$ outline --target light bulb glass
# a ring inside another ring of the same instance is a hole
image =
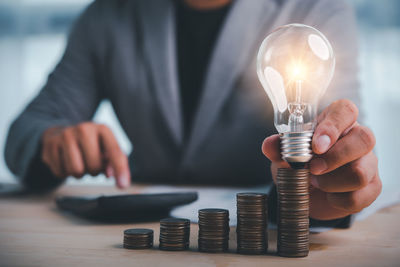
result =
[[[280,27],[274,31],[264,39],[259,50],[257,60],[257,70],[258,76],[272,103],[274,110],[274,123],[279,133],[313,131],[315,127],[318,108],[318,102],[325,92],[330,82],[334,72],[335,64],[335,58],[330,44],[326,37],[320,32],[314,28],[303,24],[291,24]]]
[[[325,36],[313,27],[301,24],[290,24],[278,28],[266,37],[260,47],[257,58],[257,71],[259,79],[271,101],[274,109],[274,124],[281,136],[281,148],[282,158],[295,168],[303,168],[312,157],[311,141],[316,122],[319,101],[325,92],[333,76],[335,65],[335,58],[331,45]]]

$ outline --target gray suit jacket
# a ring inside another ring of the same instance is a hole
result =
[[[90,120],[102,100],[109,99],[120,122],[133,145],[133,151],[130,157],[133,180],[146,182],[248,184],[265,183],[270,180],[268,162],[261,152],[261,143],[265,137],[275,132],[271,104],[257,78],[255,60],[259,45],[267,34],[280,25],[291,23],[302,23],[314,26],[323,32],[332,43],[336,56],[337,62],[335,75],[321,107],[335,99],[348,98],[358,103],[356,24],[351,10],[343,1],[315,0],[235,0],[223,26],[211,57],[198,110],[188,142],[184,143],[177,70],[174,4],[173,0],[113,0],[98,0],[91,4],[78,19],[70,35],[65,53],[61,61],[50,75],[46,84],[39,94],[13,123],[10,129],[5,152],[5,158],[10,169],[29,184],[34,185],[51,175],[44,166],[40,167],[40,138],[44,130],[54,125],[71,125]]]

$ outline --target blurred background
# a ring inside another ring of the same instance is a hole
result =
[[[48,74],[59,60],[66,45],[66,37],[70,27],[76,17],[91,0],[2,0],[0,4],[0,83],[0,182],[15,181],[12,175],[8,170],[3,159],[4,144],[8,128],[11,122],[23,108],[45,83]],[[349,0],[348,2],[354,7],[358,21],[360,45],[360,80],[362,84],[363,110],[366,115],[366,124],[373,129],[377,138],[377,145],[376,150],[379,160],[381,177],[384,185],[383,197],[400,199],[400,193],[396,189],[400,184],[398,177],[397,162],[398,151],[400,147],[400,121],[399,117],[400,97],[400,1],[396,0]],[[109,103],[103,102],[95,117],[96,121],[105,123],[112,128],[125,152],[130,153],[131,146],[117,121]],[[101,176],[96,179],[85,177],[82,181],[69,180],[68,183],[97,183],[108,184],[114,182]]]

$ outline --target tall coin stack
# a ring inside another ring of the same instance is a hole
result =
[[[178,218],[168,218],[160,220],[160,224],[159,249],[173,251],[186,250],[189,248],[190,226],[190,220],[186,219]]]
[[[199,219],[199,226],[198,245],[199,251],[206,252],[224,252],[228,250],[229,246],[229,211],[224,209],[200,209],[198,213]]]
[[[277,176],[278,208],[278,238],[277,242],[278,250],[278,255],[286,257],[304,257],[308,255],[309,249],[309,169],[293,169],[279,168]]]
[[[237,200],[237,252],[241,254],[264,254],[267,252],[268,244],[267,219],[267,195],[262,193],[237,193]]]

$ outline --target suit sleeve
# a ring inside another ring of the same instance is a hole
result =
[[[76,22],[69,36],[65,53],[53,72],[49,76],[46,84],[39,93],[13,122],[9,130],[5,150],[5,159],[10,170],[20,179],[23,184],[31,189],[42,190],[50,189],[59,185],[62,181],[54,177],[50,171],[41,160],[41,137],[44,131],[50,127],[72,125],[92,118],[102,98],[102,93],[98,61],[95,50],[97,39],[100,30],[99,23],[97,2],[93,3],[83,13]]]

